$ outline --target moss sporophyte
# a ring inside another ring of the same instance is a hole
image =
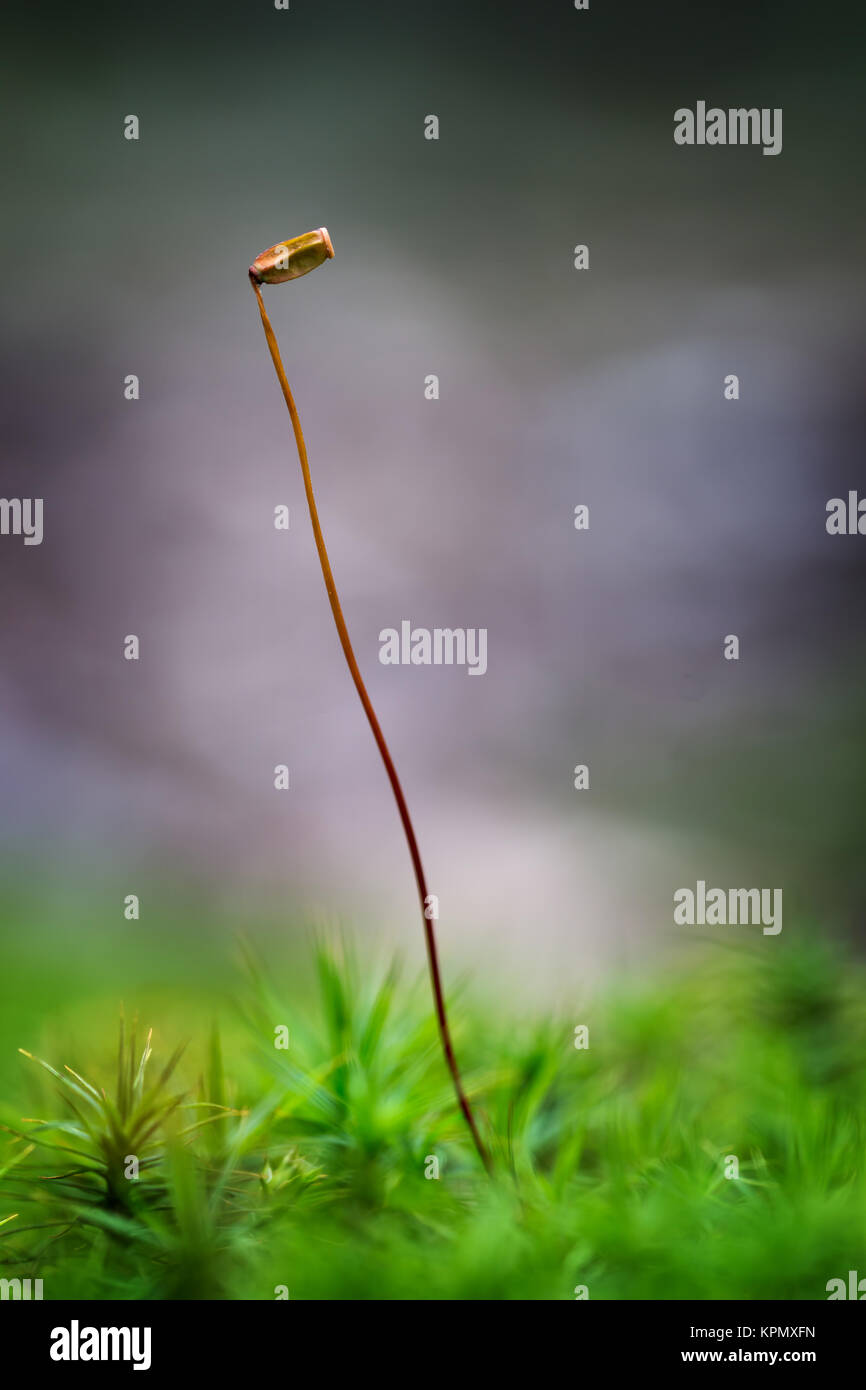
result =
[[[358,666],[339,599],[319,520],[305,443],[298,413],[283,365],[277,341],[265,307],[261,288],[263,284],[274,285],[299,278],[334,256],[333,244],[325,227],[274,245],[259,255],[249,268],[249,278],[257,300],[267,344],[291,420],[317,552],[333,616],[346,662],[372,732],[388,777],[406,837],[418,890],[431,984],[441,1045],[459,1106],[485,1168],[490,1172],[492,1164],[462,1084],[450,1034],[432,916],[428,907],[430,900],[419,848],[405,797],[391,755]]]

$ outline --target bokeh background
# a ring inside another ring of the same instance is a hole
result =
[[[326,223],[335,243],[333,263],[267,298],[307,434],[323,523],[355,646],[416,818],[449,970],[481,963],[551,995],[695,942],[672,927],[672,891],[696,881],[784,887],[786,930],[862,938],[866,884],[862,851],[865,540],[826,536],[825,501],[862,484],[863,232],[861,41],[854,9],[783,3],[538,4],[292,1],[290,11],[238,3],[45,8],[13,16],[4,46],[3,495],[44,497],[44,544],[0,540],[2,860],[9,973],[7,1016],[61,1005],[67,972],[158,973],[166,940],[185,952],[180,991],[236,930],[258,922],[282,937],[325,919],[423,954],[411,870],[390,793],[332,629],[289,429],[245,273],[254,254],[277,240]],[[488,628],[489,672],[380,666],[377,633],[406,617],[416,625]],[[673,111],[696,103],[784,108],[784,152],[674,146]],[[122,897],[141,895],[141,922],[123,921]],[[273,790],[273,766],[291,766],[291,792]],[[590,765],[591,790],[572,790],[574,764]],[[141,661],[122,660],[125,634],[141,637]],[[725,634],[740,635],[741,661],[722,659]],[[574,244],[590,245],[590,271],[574,271]],[[740,375],[740,402],[723,400],[723,378]],[[287,535],[271,524],[277,503],[292,509]],[[576,504],[590,505],[590,531],[574,532]],[[141,400],[123,399],[127,373],[140,376]],[[122,138],[128,113],[140,117],[139,142]],[[423,139],[429,113],[440,117],[440,140]],[[440,400],[423,395],[428,373],[440,377]]]

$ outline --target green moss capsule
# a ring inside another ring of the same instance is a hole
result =
[[[327,229],[323,227],[275,245],[260,253],[249,268],[249,275],[260,284],[279,284],[302,276],[334,256],[333,246]]]

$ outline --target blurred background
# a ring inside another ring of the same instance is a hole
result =
[[[189,972],[253,919],[280,936],[326,919],[423,955],[411,868],[384,773],[340,653],[316,559],[294,446],[245,272],[255,254],[279,239],[327,224],[337,256],[313,277],[265,293],[305,428],[325,533],[355,647],[415,815],[449,971],[481,962],[551,995],[695,942],[672,926],[672,891],[696,881],[784,888],[786,928],[862,941],[866,539],[825,534],[826,499],[865,485],[863,466],[862,51],[853,10],[832,6],[818,31],[813,4],[552,4],[292,1],[290,10],[237,3],[46,8],[8,18],[2,60],[5,162],[2,415],[4,497],[44,497],[44,544],[0,538],[2,866],[8,951],[32,964],[27,993],[45,970],[159,970],[161,943],[181,937]],[[489,671],[380,666],[378,632],[407,618],[418,627],[487,627]],[[784,108],[783,151],[675,146],[673,111],[696,104]],[[123,921],[124,894],[141,895],[141,922]],[[291,791],[273,790],[276,763],[291,767]],[[726,634],[740,636],[740,662],[722,659]],[[590,790],[573,790],[575,764],[590,766]],[[141,660],[122,659],[128,633],[141,638]],[[590,506],[590,530],[574,531],[574,506]],[[590,270],[573,269],[575,244],[589,245]],[[722,398],[727,374],[740,376],[740,401]],[[292,511],[288,533],[272,526],[279,503]],[[140,400],[123,399],[127,374],[140,377]],[[140,140],[123,139],[126,115],[139,116]],[[423,138],[426,115],[439,116],[439,141]],[[440,399],[424,399],[427,375],[439,376]]]

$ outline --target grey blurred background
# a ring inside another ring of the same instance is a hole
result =
[[[268,909],[281,924],[330,918],[419,946],[414,889],[396,811],[331,625],[288,424],[245,273],[252,256],[275,241],[326,223],[337,257],[312,277],[265,293],[306,433],[324,528],[356,651],[406,786],[451,958],[491,957],[543,985],[682,946],[671,929],[671,892],[696,880],[785,887],[786,925],[862,933],[866,887],[862,851],[865,538],[826,536],[826,499],[863,488],[863,46],[854,9],[805,5],[569,4],[355,4],[297,0],[283,13],[261,3],[44,10],[10,19],[2,66],[7,198],[4,214],[2,495],[45,497],[45,539],[40,548],[2,537],[2,862],[58,905],[73,879],[99,916],[122,888],[166,912],[179,882],[196,898],[189,931]],[[697,103],[784,108],[784,152],[674,146],[673,111]],[[378,632],[406,618],[418,626],[487,627],[489,672],[380,666]],[[292,791],[273,791],[273,766],[291,766]],[[572,790],[574,764],[590,765],[591,790]],[[141,661],[121,659],[125,634],[141,637]],[[741,661],[722,660],[725,634],[740,635]],[[574,244],[590,245],[590,271],[573,269]],[[575,504],[590,505],[590,531],[574,532]],[[292,508],[288,534],[271,524],[277,503]],[[739,374],[741,400],[722,399],[726,374]],[[126,374],[140,376],[141,400],[123,400]],[[440,140],[424,140],[424,116],[439,116]],[[122,138],[128,113],[141,121],[139,142]],[[440,400],[424,399],[427,374],[439,375]]]

